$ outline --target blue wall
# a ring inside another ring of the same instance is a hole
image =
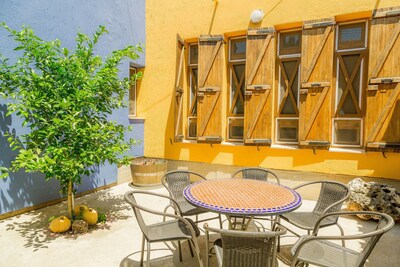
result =
[[[19,30],[23,24],[31,26],[37,35],[45,40],[53,40],[57,38],[61,41],[63,47],[70,49],[75,48],[75,38],[78,31],[89,35],[93,34],[99,25],[105,25],[110,34],[103,36],[98,45],[96,53],[105,56],[114,50],[123,48],[127,45],[134,45],[140,43],[145,44],[145,0],[54,0],[50,1],[36,0],[9,0],[0,2],[0,22],[4,22],[12,29]],[[60,198],[59,185],[57,180],[45,181],[44,176],[38,173],[27,173],[20,171],[3,180],[0,179],[0,214],[7,213],[55,199]],[[17,116],[5,117],[6,109],[5,102],[0,102],[0,165],[8,167],[17,154],[10,149],[4,133],[8,131],[22,134],[28,130],[21,127],[21,121]],[[82,178],[83,184],[78,188],[78,192],[109,184],[117,181],[117,166],[108,164],[96,167],[96,172],[90,179]],[[128,109],[124,108],[114,112],[109,118],[127,126],[131,124],[133,128],[131,132],[127,132],[126,137],[143,140],[143,120],[128,120]],[[16,58],[17,54],[12,51],[15,46],[14,41],[9,38],[5,30],[0,30],[0,53],[12,59]],[[120,77],[127,77],[129,73],[129,62],[127,61],[120,65]],[[130,151],[130,155],[139,156],[143,155],[143,141]],[[145,66],[145,56],[143,52],[140,59],[134,63]]]

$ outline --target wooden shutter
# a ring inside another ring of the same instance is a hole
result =
[[[331,113],[331,94],[333,71],[334,33],[334,23],[333,19],[323,19],[304,22],[302,36],[301,73],[300,107],[299,114],[299,131],[300,145],[309,146],[318,146],[322,147],[330,145]]]
[[[400,7],[375,10],[373,18],[371,22],[370,38],[369,75],[369,83],[367,93],[367,106],[365,131],[366,135],[366,147],[373,149],[386,149],[393,148],[400,149],[400,98],[399,100],[400,89]]]
[[[175,85],[174,108],[174,138],[175,142],[181,142],[184,136],[183,133],[183,92],[184,94],[183,87],[183,81],[185,73],[185,68],[184,64],[185,62],[185,44],[182,38],[178,34],[177,36],[176,59],[176,76]]]
[[[245,144],[260,145],[271,145],[272,119],[272,97],[271,90],[274,77],[275,55],[275,30],[272,28],[264,28],[266,29],[248,30],[246,45],[246,68],[245,79],[246,83],[245,96],[244,125],[244,140]]]
[[[224,68],[223,59],[223,35],[201,35],[199,39],[198,72],[197,117],[197,138],[198,142],[204,142],[213,143],[222,141],[221,133],[222,131],[221,125],[222,121],[222,109],[221,92],[223,79],[222,74]]]

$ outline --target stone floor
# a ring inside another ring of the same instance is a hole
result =
[[[48,218],[54,215],[65,214],[66,204],[62,203],[44,208],[6,219],[0,221],[0,241],[1,247],[0,266],[14,267],[29,266],[51,267],[56,266],[109,266],[132,267],[139,266],[141,239],[142,235],[132,211],[123,198],[124,193],[133,189],[127,181],[114,187],[96,192],[76,199],[76,204],[84,204],[107,213],[108,219],[107,223],[94,229],[83,235],[61,234],[53,234],[48,229]],[[400,266],[400,257],[398,245],[400,241],[400,227],[398,223],[391,231],[382,237],[372,254],[366,266]],[[183,261],[180,263],[175,243],[160,243],[152,246],[150,266],[198,266],[196,258],[191,258],[187,245],[183,243]],[[371,223],[352,218],[346,218],[341,222],[345,229],[357,231],[367,226]],[[167,203],[156,201],[150,198],[142,200],[154,207],[163,208]],[[204,233],[199,240],[202,255],[204,263]],[[166,194],[166,189],[159,187],[145,190]],[[306,200],[300,209],[310,209],[314,202]],[[289,237],[283,239],[283,244],[292,243],[294,238]],[[334,227],[324,231],[331,233],[336,233],[338,229]],[[211,266],[216,266],[215,258],[211,258]],[[354,243],[350,247],[357,248],[362,244]],[[279,266],[287,266],[284,262],[279,261]],[[214,221],[209,224],[217,226],[218,222]]]

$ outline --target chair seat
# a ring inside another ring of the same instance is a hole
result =
[[[151,242],[168,241],[175,240],[192,239],[189,229],[186,226],[182,221],[174,220],[163,222],[149,225],[147,236],[148,240]],[[190,223],[195,231],[197,237],[200,235],[200,231],[193,221],[189,219],[187,219]]]
[[[293,212],[285,214],[279,216],[292,224],[300,228],[305,229],[312,230],[314,227],[316,222],[317,222],[321,215],[313,212]],[[332,217],[333,218],[328,218],[323,221],[322,220],[321,227],[332,225],[336,223],[334,218]]]
[[[202,208],[197,207],[191,204],[187,201],[185,199],[182,201],[178,201],[179,206],[182,212],[182,215],[185,216],[189,216],[196,215],[208,212],[210,212]]]
[[[342,246],[328,241],[321,241],[315,240],[305,244],[305,245],[301,247],[301,250],[298,256],[299,260],[303,261],[320,266],[333,267],[344,267],[357,266],[357,261],[360,254],[357,252]],[[296,243],[291,250],[291,254],[294,255],[300,243],[310,237],[306,236],[302,236]]]

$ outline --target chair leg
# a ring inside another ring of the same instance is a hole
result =
[[[337,225],[341,233],[341,237],[342,236],[344,235],[344,231],[342,227],[339,223],[335,224]],[[342,240],[342,246],[345,247],[345,240]]]
[[[210,254],[209,245],[209,233],[207,229],[206,231],[206,235],[205,233],[206,237],[205,245],[206,257],[206,267],[210,266],[209,265],[209,256],[210,258],[209,252]]]
[[[180,262],[182,262],[182,255],[181,244],[179,240],[178,242],[178,246],[179,258]]]
[[[196,254],[199,264],[200,267],[204,267],[203,263],[201,259],[200,252],[200,250],[198,246],[198,242],[196,237],[195,236],[193,240],[192,240],[194,245]]]
[[[271,226],[271,230],[274,231],[277,229],[277,225],[281,225],[282,226],[280,223],[280,217],[277,215],[273,223],[273,226]],[[280,245],[281,241],[280,243],[281,236],[279,235],[277,239],[277,252],[280,252]]]
[[[278,236],[277,245],[277,251],[279,254],[280,250],[280,242],[281,244],[280,240],[280,236]]]
[[[163,212],[166,213],[167,213],[167,210],[171,207],[172,207],[170,203],[169,205],[168,205],[165,207]],[[165,222],[166,218],[166,216],[163,216],[163,222]]]
[[[188,244],[190,251],[192,257],[194,257],[194,255],[191,242],[189,239]]]
[[[150,267],[150,252],[151,248],[150,246],[150,242],[147,242],[147,257],[146,262],[148,267]]]
[[[145,240],[145,236],[143,235],[142,239],[141,254],[140,262],[140,266],[143,266],[144,250]]]
[[[303,263],[299,261],[295,261],[291,263],[291,267],[297,267],[304,266],[304,263]]]

